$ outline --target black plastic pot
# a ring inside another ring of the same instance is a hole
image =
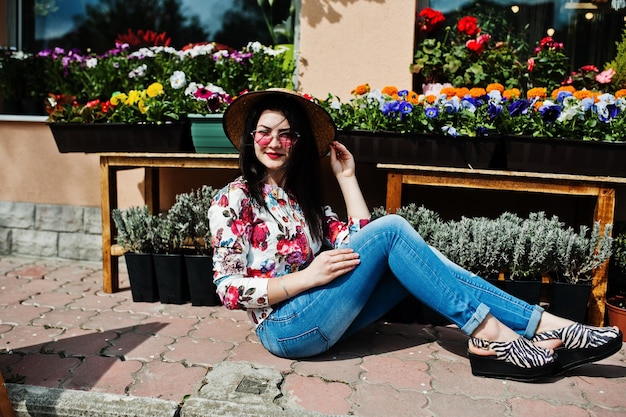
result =
[[[153,257],[159,293],[159,298],[162,304],[186,304],[190,299],[189,288],[185,270],[185,264],[183,260],[183,256],[179,254],[154,254]]]
[[[592,288],[591,283],[579,283],[575,284],[562,282],[553,282],[550,286],[549,311],[554,314],[581,323],[585,322],[588,307],[588,303]]]
[[[134,302],[154,302],[159,301],[159,295],[157,282],[153,262],[152,255],[150,254],[127,252],[124,255],[130,281],[132,298]]]
[[[213,281],[212,256],[208,255],[197,255],[185,254],[184,256],[191,301],[192,306],[215,306],[222,304],[216,293],[216,287]]]

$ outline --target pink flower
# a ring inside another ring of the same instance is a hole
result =
[[[535,64],[534,58],[529,58],[527,62],[527,67],[529,72],[532,72],[534,70]]]
[[[596,81],[602,84],[607,84],[611,82],[613,77],[616,73],[612,68],[608,68],[610,69],[603,71],[597,75],[595,76]]]

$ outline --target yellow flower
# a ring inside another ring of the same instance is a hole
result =
[[[139,101],[141,96],[141,92],[137,90],[130,90],[128,94],[128,98],[123,102],[127,105],[133,105]]]
[[[124,103],[128,97],[127,96],[125,93],[116,93],[111,97],[110,101],[112,105],[116,106],[121,103]]]
[[[155,82],[148,87],[146,91],[148,96],[152,98],[156,97],[159,95],[164,94],[164,89],[162,84],[158,82]]]
[[[145,103],[143,99],[140,99],[138,103],[138,108],[141,113],[144,114],[147,112],[148,108],[148,106],[145,106]]]

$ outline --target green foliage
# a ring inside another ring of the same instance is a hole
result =
[[[212,249],[211,244],[211,238],[208,219],[208,211],[212,200],[218,191],[206,185],[198,189],[189,193],[181,194],[177,195],[175,203],[168,212],[168,216],[174,224],[176,229],[182,232],[185,245],[192,245],[196,254],[210,254]]]
[[[615,263],[620,270],[626,275],[626,230],[621,230],[614,239],[613,254],[614,259]]]
[[[506,212],[495,219],[480,217],[469,218],[464,216],[460,220],[442,221],[438,214],[421,206],[412,204],[397,209],[397,214],[403,217],[417,230],[427,243],[437,249],[453,262],[485,278],[504,272],[510,273],[511,279],[539,279],[542,275],[551,274],[558,280],[574,283],[591,279],[593,270],[602,265],[612,254],[611,224],[601,232],[599,223],[594,224],[592,229],[582,225],[577,234],[572,227],[567,227],[555,216],[548,218],[543,212],[531,213],[525,220],[514,214]],[[385,214],[384,210],[380,209],[374,211],[378,217]]]
[[[149,212],[147,206],[141,207],[132,207],[125,209],[113,209],[111,215],[117,229],[117,243],[126,251],[137,253],[153,253],[152,236],[154,228],[153,216]]]
[[[616,90],[626,88],[626,29],[625,27],[622,33],[622,37],[620,41],[616,43],[616,55],[613,61],[610,62],[605,65],[605,69],[612,68],[615,72],[611,83],[612,87]]]

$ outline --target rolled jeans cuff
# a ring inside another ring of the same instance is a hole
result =
[[[538,327],[542,314],[545,309],[538,305],[535,305],[527,325],[525,332],[523,336],[528,339],[532,339],[534,336]]]
[[[461,329],[466,335],[471,335],[482,322],[483,322],[490,311],[490,309],[486,304],[480,303],[475,312],[468,321]]]

